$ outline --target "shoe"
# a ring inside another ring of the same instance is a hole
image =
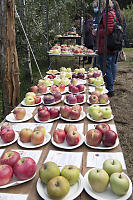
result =
[[[114,93],[115,92],[112,91],[108,92],[108,96],[111,97],[115,96],[114,95]]]

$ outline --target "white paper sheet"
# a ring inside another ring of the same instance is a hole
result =
[[[84,123],[77,124],[73,124],[71,123],[70,125],[75,125],[77,127],[77,131],[81,134],[84,134]],[[67,124],[63,123],[58,123],[56,130],[57,128],[64,129],[66,125],[69,125],[67,122]]]
[[[3,153],[5,150],[6,149],[0,149],[0,157],[1,157]]]
[[[82,162],[83,152],[70,152],[56,151],[50,150],[45,161],[44,162],[52,161],[56,163],[58,166],[63,167],[65,165],[74,165],[78,167],[79,169],[80,167]]]
[[[12,200],[10,199],[15,200],[26,200],[28,197],[28,195],[22,194],[12,194],[4,193],[0,193],[0,200]]]
[[[51,123],[46,124],[42,123],[18,123],[20,124],[17,123],[13,125],[13,129],[16,131],[21,131],[21,129],[25,128],[29,128],[33,130],[35,127],[40,126],[44,126],[46,130],[46,132],[50,132],[53,124]]]
[[[117,152],[111,153],[105,152],[107,153],[103,152],[88,152],[87,155],[87,166],[85,167],[91,167],[102,168],[103,166],[103,162],[108,159],[113,158],[111,159],[116,159],[120,161],[124,170],[126,169],[126,167],[123,154],[122,152]]]

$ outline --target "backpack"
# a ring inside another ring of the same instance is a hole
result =
[[[114,19],[114,27],[113,32],[109,35],[107,37],[107,48],[112,51],[116,51],[114,50],[120,51],[122,49],[123,35],[123,30],[122,26],[115,18],[111,12],[110,12],[112,15]]]

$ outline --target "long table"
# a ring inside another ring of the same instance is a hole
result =
[[[42,150],[42,153],[38,164],[37,167],[36,175],[34,179],[26,183],[8,188],[4,189],[0,189],[0,193],[7,193],[24,194],[28,194],[28,200],[39,200],[43,199],[38,195],[36,188],[36,184],[39,177],[39,170],[47,156],[50,150],[56,150],[60,151],[62,150],[58,148],[54,146],[53,146],[51,142],[49,142],[49,143],[42,147],[36,149],[38,150]],[[86,164],[87,152],[98,152],[94,149],[92,149],[83,144],[83,145],[79,147],[76,149],[71,150],[71,152],[83,152],[83,156],[82,165],[80,169],[81,174],[82,174],[84,177],[85,173],[90,169],[86,167]],[[83,189],[83,192],[75,199],[78,200],[91,200],[94,198],[90,197]],[[88,124],[93,124],[93,122],[89,121],[86,117],[85,119],[77,123],[84,123],[84,135],[87,131]],[[56,128],[58,123],[67,123],[62,120],[61,119],[54,122],[51,131],[51,135]],[[15,143],[6,148],[6,150],[19,149],[21,149],[21,147]],[[122,152],[122,150],[120,144],[117,147],[105,152]],[[84,105],[84,109],[87,113],[88,107],[88,103],[85,103]],[[109,124],[114,124],[114,120],[112,120],[107,123]],[[31,122],[35,122],[33,118],[32,119],[26,122],[26,123]],[[33,116],[37,111],[37,107],[36,109],[33,113]],[[58,106],[59,106],[63,105],[63,102],[57,105]],[[88,94],[88,85],[87,87],[86,94]],[[130,200],[133,199],[133,194],[130,199]],[[63,150],[64,151],[69,151],[67,150]],[[98,150],[100,152],[102,151]]]

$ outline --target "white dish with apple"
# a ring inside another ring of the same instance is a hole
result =
[[[102,89],[101,94],[107,94],[108,92],[108,91],[105,87],[104,85],[103,87],[103,91]],[[91,86],[89,88],[89,92],[91,93],[95,91],[95,87]]]
[[[41,121],[38,119],[38,115],[37,113],[34,117],[34,119],[36,122],[43,123],[49,123],[57,120],[60,119],[60,116],[56,118],[50,119],[47,121]]]
[[[85,112],[83,111],[81,111],[80,117],[78,119],[74,120],[68,119],[70,118],[65,118],[61,116],[60,117],[62,120],[70,122],[77,122],[83,120],[86,116]]]
[[[52,136],[51,140],[52,144],[57,147],[63,149],[68,149],[68,150],[77,148],[83,144],[84,140],[84,135],[82,134],[80,134],[80,140],[78,144],[73,146],[68,145],[67,141],[66,143],[66,138],[63,143],[56,143],[53,138]]]
[[[97,105],[104,106],[109,104],[110,103],[109,99],[108,102],[104,104],[98,103],[94,104]],[[89,99],[89,97],[92,95],[88,95],[88,99],[87,102],[88,104],[92,104]]]
[[[20,139],[19,137],[17,141],[17,142],[19,145],[20,146],[24,148],[27,148],[30,149],[28,148],[32,149],[40,147],[45,145],[50,141],[51,137],[52,136],[48,133],[45,134],[47,135],[45,135],[43,143],[38,145],[34,145],[30,142],[26,143],[23,143]]]
[[[25,98],[21,103],[21,105],[31,107],[37,106],[41,104],[42,104],[42,99],[41,97],[41,102],[36,104],[29,105],[25,103]]]
[[[70,185],[70,189],[67,195],[63,198],[60,200],[70,200],[75,199],[80,195],[83,190],[83,180],[84,180],[82,175],[80,174],[79,180],[78,181],[75,185],[71,186]],[[37,190],[38,194],[42,197],[41,198],[48,200],[53,200],[48,196],[47,192],[46,187],[46,185],[41,182],[40,177],[37,182]]]
[[[97,121],[93,119],[92,118],[89,114],[88,112],[87,114],[87,118],[92,121],[95,122],[107,122],[113,119],[114,117],[114,115],[111,115],[111,117],[107,119],[104,119],[104,118],[98,121]]]
[[[7,115],[5,119],[10,122],[14,123],[23,122],[27,121],[33,117],[31,113],[26,113],[25,117],[23,119],[19,120],[18,120],[15,118],[13,113],[9,113],[11,114]]]
[[[64,103],[71,106],[76,105],[76,104],[81,105],[85,103],[86,101],[86,95],[84,93],[84,100],[80,103],[76,102],[78,103],[72,104],[68,103],[66,100],[66,98],[64,98]]]
[[[129,188],[127,193],[123,196],[118,196],[114,194],[111,190],[111,189],[110,185],[109,184],[106,191],[105,192],[99,193],[98,193],[93,190],[92,189],[89,183],[88,179],[88,175],[91,170],[91,169],[85,174],[84,179],[84,188],[88,195],[89,194],[92,198],[100,200],[126,200],[131,196],[132,192],[132,183],[131,181],[126,174],[122,172],[122,174],[123,174],[128,178],[129,182]]]
[[[72,93],[72,92],[68,90],[68,93],[76,94],[80,94],[85,93],[86,89],[86,86],[85,89],[83,91],[76,93]]]
[[[4,143],[2,139],[1,138],[0,136],[0,147],[3,147],[8,146],[16,142],[19,136],[17,132],[15,132],[15,137],[13,141],[6,143]]]

